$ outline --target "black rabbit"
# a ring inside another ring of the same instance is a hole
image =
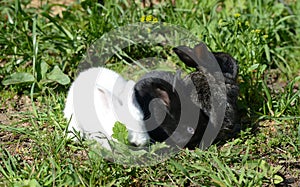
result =
[[[240,118],[238,114],[237,101],[238,100],[239,88],[237,82],[238,69],[239,69],[237,62],[231,55],[221,52],[212,52],[213,56],[217,61],[219,67],[223,75],[226,88],[226,107],[224,120],[221,129],[215,141],[224,141],[233,136],[236,132],[240,130]],[[191,67],[195,67],[197,70],[189,75],[191,78],[196,88],[197,92],[197,96],[192,97],[194,102],[202,104],[202,109],[208,112],[210,108],[209,98],[211,95],[207,81],[208,74],[207,76],[202,70],[211,69],[208,71],[213,72],[217,70],[216,64],[211,64],[210,68],[204,60],[199,60],[195,63],[195,59],[206,59],[205,54],[207,54],[207,49],[204,43],[200,43],[192,49],[185,46],[180,46],[173,49],[178,56],[186,65]]]
[[[170,144],[174,144],[181,147],[187,147],[192,149],[199,145],[209,122],[214,118],[211,114],[210,86],[207,79],[213,78],[213,74],[219,70],[224,77],[226,89],[223,95],[225,99],[224,103],[226,107],[224,120],[220,131],[215,141],[228,139],[235,131],[239,129],[239,118],[237,115],[237,107],[238,87],[236,81],[238,66],[236,62],[230,55],[223,53],[209,53],[202,42],[193,49],[184,46],[180,46],[173,49],[180,59],[188,66],[197,68],[197,70],[182,79],[179,72],[175,74],[163,71],[152,71],[143,76],[141,80],[137,82],[134,88],[136,98],[144,114],[144,120],[150,136],[153,141],[165,141]],[[208,65],[204,60],[212,57],[217,63]],[[206,54],[213,54],[210,57]]]

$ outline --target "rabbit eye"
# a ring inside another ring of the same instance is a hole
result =
[[[143,119],[144,121],[149,119],[151,115],[149,114],[147,115],[145,115]]]
[[[195,132],[194,128],[190,127],[187,127],[187,129],[188,133],[192,134],[196,133]]]

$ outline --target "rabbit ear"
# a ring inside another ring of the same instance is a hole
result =
[[[228,54],[221,52],[217,52],[213,53],[209,52],[205,44],[201,42],[201,43],[195,46],[194,49],[195,56],[199,59],[203,59],[207,62],[206,63],[211,61],[211,63],[213,59],[216,59],[220,67],[223,74],[227,77],[232,79],[236,79],[238,70],[238,66],[236,60]],[[215,63],[211,65],[218,65]]]
[[[221,52],[215,52],[214,55],[221,69],[223,74],[227,77],[235,80],[237,77],[239,67],[238,66],[237,62],[233,57],[228,54]]]
[[[103,108],[107,109],[111,107],[109,103],[110,99],[111,100],[110,98],[112,97],[112,93],[106,89],[102,87],[99,87],[97,86],[95,94],[97,94],[97,97],[101,100],[98,100],[102,103],[103,107]],[[101,103],[96,103],[96,105],[99,104]]]
[[[206,46],[202,41],[201,43],[195,46],[193,50],[194,50],[194,52],[195,56],[199,59],[207,58],[206,56],[208,55],[208,51]]]
[[[174,48],[173,49],[174,53],[175,52],[182,62],[184,62],[187,66],[196,68],[197,66],[198,68],[198,64],[193,60],[194,56],[194,53],[192,49],[188,47],[184,46],[179,46]]]
[[[160,88],[156,88],[155,91],[160,99],[162,99],[164,105],[167,106],[168,109],[170,106],[170,99],[168,94],[167,91],[164,90]]]
[[[96,93],[101,99],[101,100],[106,108],[107,108],[111,107],[109,102],[113,101],[112,100],[116,102],[120,107],[121,105],[122,107],[123,103],[120,97],[115,94],[111,91],[104,87],[99,85],[96,85],[97,92]]]
[[[209,51],[208,50],[206,46],[203,42],[201,42],[192,49],[188,47],[184,46],[180,46],[172,49],[174,50],[174,51],[178,56],[187,66],[196,68],[199,70],[201,66],[212,71],[214,71],[216,70],[218,65],[216,60],[213,54]]]

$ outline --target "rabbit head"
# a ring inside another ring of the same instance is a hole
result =
[[[180,76],[180,72],[174,73],[163,71],[151,71],[143,76],[140,81],[137,82],[135,86],[135,92],[136,98],[144,114],[145,126],[152,141],[165,142],[168,144],[184,147],[193,148],[201,138],[208,122],[208,118],[200,108],[191,101],[188,94],[191,89],[186,86],[186,84]]]
[[[176,128],[177,123],[180,117],[180,102],[178,93],[174,89],[172,85],[174,78],[173,74],[169,72],[153,71],[152,72],[145,74],[136,84],[134,88],[135,94],[136,99],[142,110],[144,115],[144,120],[146,123],[146,127],[150,136],[156,141],[165,141],[168,137]]]

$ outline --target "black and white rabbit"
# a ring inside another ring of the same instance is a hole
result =
[[[70,121],[68,128],[68,136],[72,138],[76,132],[80,132],[81,136],[93,139],[95,139],[101,143],[104,147],[109,148],[109,145],[106,138],[110,138],[113,133],[112,129],[116,121],[120,121],[121,123],[125,124],[128,130],[128,141],[135,146],[144,146],[149,142],[149,138],[143,119],[143,114],[135,98],[134,89],[135,82],[131,80],[127,81],[117,73],[111,70],[104,68],[91,68],[81,73],[72,84],[68,94],[64,111],[64,117]]]
[[[181,46],[174,48],[175,52],[184,63],[188,66],[197,68],[197,70],[182,79],[179,73],[175,74],[163,71],[152,71],[143,76],[140,81],[135,84],[135,91],[136,99],[144,113],[145,124],[152,141],[165,142],[192,149],[199,145],[209,122],[214,117],[210,114],[211,106],[210,99],[211,95],[209,85],[207,79],[208,75],[203,72],[201,66],[212,71],[216,68],[212,67],[219,65],[225,80],[226,90],[224,95],[226,107],[224,120],[220,132],[215,140],[224,140],[232,135],[234,131],[238,129],[239,123],[239,119],[237,115],[237,108],[236,104],[238,93],[238,87],[236,82],[236,78],[238,70],[238,66],[236,62],[230,55],[223,53],[213,53],[213,56],[207,57],[210,52],[206,51],[206,46],[201,43],[192,49],[185,46]],[[218,63],[207,66],[205,61],[208,58],[215,58]],[[202,57],[201,64],[195,59]]]

